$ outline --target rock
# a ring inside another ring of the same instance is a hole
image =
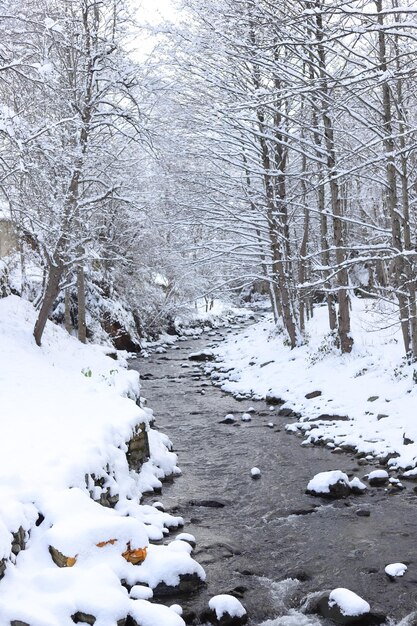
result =
[[[217,626],[241,626],[246,623],[248,618],[246,610],[237,598],[228,594],[221,594],[210,599],[209,604],[209,608],[202,613],[200,617],[202,622],[209,622]]]
[[[349,484],[351,489],[352,494],[357,495],[362,495],[366,490],[367,489],[365,485],[356,477],[354,477],[350,482]]]
[[[384,470],[376,470],[369,473],[367,477],[368,481],[371,486],[384,486],[388,483],[389,477],[389,473]]]
[[[6,559],[0,559],[0,580],[3,578],[6,570]]]
[[[202,362],[208,362],[213,361],[215,360],[215,356],[213,352],[209,351],[202,351],[200,352],[193,353],[188,356],[189,361]]]
[[[78,612],[71,616],[71,619],[76,623],[82,622],[90,625],[94,625],[96,621],[96,617],[92,615],[79,611]]]
[[[220,424],[234,424],[236,421],[236,419],[233,414],[227,414],[223,419],[218,422]]]
[[[356,515],[360,517],[370,517],[370,510],[368,509],[359,509],[356,511]]]
[[[371,396],[366,400],[369,402],[374,402],[379,399],[379,396]]]
[[[345,498],[350,495],[351,491],[348,476],[339,470],[322,472],[314,476],[314,477],[307,485],[306,493],[310,495],[334,499]]]
[[[186,574],[180,575],[180,581],[178,585],[174,586],[170,586],[163,582],[161,582],[155,587],[153,589],[154,598],[183,594],[191,594],[195,592],[205,585],[205,584],[196,573],[191,574]]]
[[[248,413],[243,413],[241,417],[241,421],[245,422],[249,422],[252,419],[250,414]]]
[[[138,470],[140,466],[148,460],[150,456],[150,452],[148,436],[146,429],[146,425],[144,423],[140,423],[135,428],[135,433],[128,443],[128,450],[126,454],[129,467],[129,469],[136,471]]]
[[[265,362],[260,365],[259,367],[262,368],[266,367],[266,366],[275,362],[274,360],[270,360],[270,361]]]
[[[251,478],[256,480],[261,478],[261,472],[259,468],[255,467],[254,466],[251,470]]]
[[[379,459],[379,464],[384,466],[388,464],[388,462],[392,459],[397,458],[400,456],[399,453],[393,452],[389,453]]]
[[[20,620],[13,620],[10,622],[10,626],[30,626],[29,624]]]
[[[396,578],[397,577],[402,577],[408,569],[406,565],[402,563],[394,563],[387,565],[385,568],[385,572],[390,579],[392,580]]]
[[[75,564],[72,562],[73,557],[69,557],[63,554],[58,550],[52,546],[49,546],[49,550],[51,557],[53,561],[57,566],[61,568],[66,567],[70,567]]]
[[[350,418],[347,416],[336,415],[326,414],[322,414],[316,418],[308,420],[310,421],[308,422],[323,421],[349,421]]]
[[[281,405],[285,403],[285,401],[281,398],[272,394],[273,393],[268,393],[265,398],[265,402],[271,405]]]
[[[292,409],[288,408],[282,408],[278,411],[278,415],[281,416],[285,417],[289,417],[293,416],[293,412]]]
[[[219,500],[209,499],[205,499],[207,500],[192,500],[188,503],[192,506],[197,506],[211,508],[223,508],[225,505],[225,503]]]
[[[390,416],[386,414],[377,414],[377,419],[378,421],[382,419],[388,418]]]
[[[194,536],[194,535],[187,533],[179,533],[174,539],[179,540],[187,542],[194,549],[196,546],[196,540]]]
[[[306,394],[305,397],[307,399],[313,399],[322,395],[322,392],[318,390]]]
[[[410,445],[414,443],[414,440],[411,439],[405,436],[407,435],[403,434],[403,444],[406,445]]]
[[[381,624],[386,620],[385,616],[379,615],[371,612],[369,604],[359,596],[350,590],[339,588],[321,595],[321,597],[314,608],[314,612],[321,614],[324,618],[329,619],[337,624],[348,626],[350,625],[361,626],[371,626]]]

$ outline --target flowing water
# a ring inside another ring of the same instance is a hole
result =
[[[370,488],[367,494],[334,502],[305,495],[306,484],[319,471],[338,469],[361,478],[374,467],[359,466],[353,455],[332,453],[323,447],[301,447],[299,438],[284,431],[289,419],[278,416],[278,406],[272,410],[263,402],[239,401],[211,385],[199,366],[187,360],[189,354],[222,339],[223,329],[216,338],[209,337],[177,343],[178,349],[168,349],[167,353],[133,360],[130,365],[143,375],[142,392],[155,412],[156,426],[171,437],[183,475],[164,485],[162,495],[152,499],[163,500],[166,510],[185,517],[185,531],[195,535],[197,543],[194,556],[207,571],[207,586],[193,597],[171,599],[199,614],[211,596],[221,593],[231,593],[239,597],[249,612],[251,625],[278,626],[312,626],[326,623],[313,616],[303,615],[299,610],[303,600],[308,594],[338,587],[347,587],[367,600],[373,610],[390,616],[389,624],[396,624],[417,609],[417,545],[416,540],[417,498],[411,482],[402,493],[390,495],[382,488]],[[393,562],[405,562],[409,569],[403,578],[390,582],[383,568]],[[227,413],[234,413],[239,420],[235,425],[218,424]],[[250,422],[240,422],[240,415],[251,406],[255,409]],[[251,479],[250,470],[255,466],[261,469],[261,479]],[[401,625],[417,624],[408,617]],[[359,510],[369,511],[369,516],[357,515]]]

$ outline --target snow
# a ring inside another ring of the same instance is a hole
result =
[[[368,603],[355,593],[345,588],[339,588],[332,590],[329,596],[329,606],[333,606],[337,605],[342,615],[352,617],[360,616],[370,612],[370,606]]]
[[[366,486],[359,478],[355,477],[349,482],[349,486],[355,490],[364,491],[368,488]]]
[[[138,373],[127,371],[125,359],[111,360],[99,346],[82,344],[58,327],[47,324],[41,348],[36,346],[32,334],[36,313],[30,304],[14,296],[0,299],[0,396],[2,400],[2,418],[0,426],[0,558],[6,559],[6,571],[0,585],[0,613],[4,624],[17,619],[35,626],[73,626],[71,616],[78,611],[95,615],[97,626],[108,626],[131,614],[143,626],[183,626],[183,619],[169,608],[148,602],[153,588],[161,582],[176,585],[183,574],[194,574],[204,581],[205,571],[190,555],[191,545],[176,539],[167,545],[152,545],[150,541],[161,541],[170,530],[183,526],[183,519],[169,514],[153,506],[139,504],[142,493],[160,487],[164,476],[181,473],[167,435],[148,429],[153,412],[136,405],[140,390]],[[126,457],[127,443],[136,432],[139,424],[148,431],[151,456],[138,473],[129,470]],[[17,557],[11,554],[12,536],[21,526],[30,540]],[[138,565],[129,562],[122,553],[142,549],[146,559]],[[96,501],[107,492],[119,496],[115,508],[104,507]],[[64,562],[69,558],[72,566],[59,568],[52,558],[57,550]],[[133,586],[130,595],[121,583],[123,579]]]
[[[400,577],[404,575],[407,570],[408,569],[406,565],[401,563],[392,563],[394,564],[390,564],[385,567],[385,571],[388,576],[395,577]]]
[[[223,615],[227,614],[232,617],[243,617],[246,613],[245,609],[238,599],[233,596],[226,594],[221,594],[213,597],[209,600],[209,608],[215,612],[218,620],[220,620]]]
[[[261,473],[260,469],[256,467],[253,467],[251,470],[251,476],[254,477],[260,477]]]
[[[388,481],[389,476],[388,472],[385,470],[375,470],[370,472],[367,476],[368,480],[379,479],[387,479]]]
[[[321,472],[315,475],[312,480],[310,480],[307,486],[307,490],[316,492],[317,493],[330,493],[330,486],[335,484],[339,482],[342,482],[349,486],[349,480],[346,474],[339,470],[333,470],[331,471]]]
[[[241,417],[241,421],[246,422],[252,421],[251,420],[251,415],[248,413],[243,413]]]
[[[415,407],[417,396],[417,386],[414,381],[416,366],[405,362],[400,328],[396,322],[397,310],[388,303],[352,297],[352,331],[355,341],[351,354],[342,355],[329,336],[326,306],[316,306],[313,317],[306,326],[307,342],[291,350],[284,342],[285,337],[276,329],[271,315],[267,314],[263,319],[226,340],[214,350],[222,372],[216,371],[216,364],[206,364],[205,371],[213,374],[213,381],[224,391],[258,400],[271,396],[284,399],[286,407],[301,415],[298,424],[291,424],[290,429],[304,434],[308,444],[324,440],[332,442],[338,449],[346,447],[353,448],[371,460],[390,455],[389,468],[410,470],[417,466],[417,423],[415,419]],[[320,416],[325,415],[348,416],[348,420],[319,420]],[[321,395],[312,399],[304,398],[312,389],[321,391]],[[413,443],[404,444],[404,436]]]

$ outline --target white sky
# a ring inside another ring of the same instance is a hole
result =
[[[172,19],[175,13],[175,10],[173,6],[172,0],[136,0],[138,7],[138,16],[141,22],[143,18],[155,25],[165,20]]]
[[[137,7],[137,12],[136,16],[139,24],[156,28],[161,24],[167,21],[175,21],[176,11],[174,7],[175,0],[133,0],[133,4]],[[140,31],[132,43],[135,49],[134,56],[139,59],[146,58],[152,51],[156,43],[157,37],[149,31],[140,30]]]

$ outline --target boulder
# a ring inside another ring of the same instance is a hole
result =
[[[360,626],[371,626],[381,624],[386,620],[385,616],[371,612],[369,604],[359,596],[348,589],[339,588],[323,594],[318,601],[314,611],[337,624],[347,626],[351,625]]]
[[[247,622],[248,616],[246,610],[237,598],[228,594],[221,594],[210,599],[209,604],[209,608],[204,611],[201,616],[201,622],[209,622],[217,626],[241,626]]]
[[[136,426],[134,435],[133,436],[128,443],[128,450],[126,454],[129,467],[129,469],[136,471],[138,470],[140,466],[148,460],[150,456],[149,442],[145,424],[141,423]]]
[[[368,481],[371,486],[384,486],[388,483],[389,477],[389,473],[384,470],[376,470],[371,472],[368,476]]]
[[[322,395],[322,392],[318,390],[311,392],[306,394],[305,397],[307,399],[313,399]]]
[[[200,352],[193,353],[188,356],[189,361],[200,362],[210,362],[215,360],[215,355],[210,351],[202,351]]]
[[[191,594],[195,592],[205,585],[204,581],[199,577],[197,573],[190,574],[186,574],[180,575],[180,582],[174,586],[168,585],[161,581],[157,586],[153,588],[153,596],[154,598],[170,596],[185,595]]]
[[[333,470],[335,471],[323,472],[316,475],[307,485],[306,493],[310,495],[334,499],[345,498],[350,495],[351,489],[348,476],[339,470]]]

